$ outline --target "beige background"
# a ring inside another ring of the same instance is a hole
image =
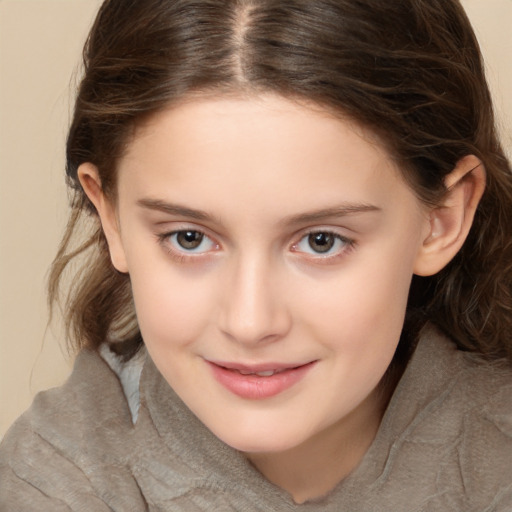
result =
[[[47,313],[44,288],[46,273],[57,247],[66,218],[66,196],[63,177],[63,151],[74,83],[72,77],[79,63],[81,47],[100,0],[0,0],[0,437],[16,417],[27,408],[36,392],[61,383],[69,372],[70,361],[67,357],[59,328],[46,332]],[[512,154],[512,0],[463,0],[474,25],[486,56],[489,76],[499,111],[501,128],[508,151]]]

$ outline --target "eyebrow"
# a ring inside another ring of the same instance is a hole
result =
[[[331,218],[345,217],[362,213],[373,212],[378,212],[382,209],[374,205],[364,204],[358,204],[346,203],[335,207],[311,211],[291,216],[283,220],[283,223],[288,224],[299,224],[322,221]]]
[[[341,205],[324,209],[314,210],[287,217],[280,222],[280,224],[291,225],[322,221],[329,218],[333,218],[349,216],[362,213],[382,211],[379,207],[372,205],[360,203],[344,203]],[[194,209],[157,199],[147,198],[136,201],[138,205],[144,208],[163,212],[169,214],[201,221],[216,221],[215,217],[207,212],[202,210]]]
[[[190,208],[156,199],[145,198],[137,201],[138,205],[144,208],[152,210],[161,211],[161,212],[202,221],[209,221],[213,220],[213,216],[204,211]]]

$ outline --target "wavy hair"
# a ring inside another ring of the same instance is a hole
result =
[[[100,9],[85,46],[83,56],[84,73],[77,94],[76,104],[67,142],[67,180],[73,192],[72,214],[49,278],[49,303],[64,298],[65,316],[72,346],[96,348],[103,342],[112,343],[118,352],[130,357],[142,343],[133,306],[129,277],[113,269],[97,214],[78,183],[77,168],[88,161],[98,166],[104,192],[116,200],[116,165],[139,122],[185,96],[204,93],[246,93],[273,92],[283,96],[303,98],[352,119],[379,135],[419,199],[430,205],[438,204],[446,191],[442,181],[460,158],[473,153],[484,163],[487,175],[486,189],[466,243],[453,261],[435,276],[413,279],[403,336],[410,341],[428,320],[455,340],[459,348],[493,358],[512,358],[512,346],[506,334],[512,331],[512,174],[496,133],[493,109],[478,44],[466,15],[458,0],[269,0],[106,0]],[[60,296],[62,278],[71,267],[72,280],[66,296]]]

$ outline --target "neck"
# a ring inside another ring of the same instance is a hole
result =
[[[310,438],[302,444],[284,452],[260,453],[245,454],[249,460],[268,480],[291,494],[294,501],[299,504],[325,495],[350,474],[359,464],[376,436],[389,395],[378,388],[347,416]]]

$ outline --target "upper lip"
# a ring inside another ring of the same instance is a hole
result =
[[[231,370],[235,370],[256,373],[260,372],[273,371],[277,372],[300,367],[314,362],[315,361],[310,361],[303,363],[273,363],[273,362],[253,364],[245,364],[236,362],[214,361],[210,360],[209,363]]]

